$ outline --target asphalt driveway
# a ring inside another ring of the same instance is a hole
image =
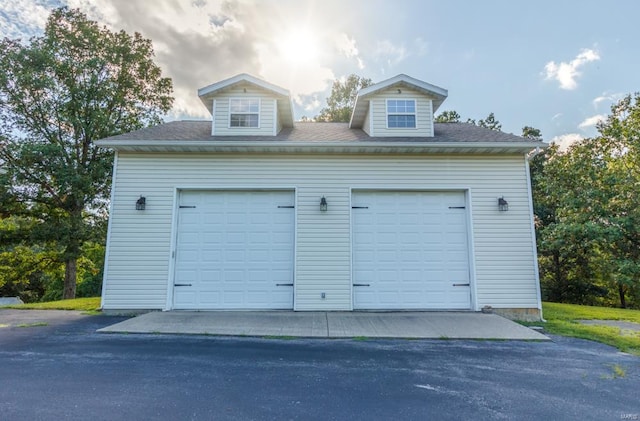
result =
[[[125,318],[80,315],[72,312],[45,312],[39,315],[28,311],[0,310],[0,356],[0,418],[4,420],[77,420],[168,419],[172,420],[241,419],[365,420],[380,419],[496,420],[585,419],[601,420],[640,419],[640,359],[599,343],[553,336],[551,342],[445,340],[409,340],[295,339],[224,337],[213,336],[97,334],[96,330]]]

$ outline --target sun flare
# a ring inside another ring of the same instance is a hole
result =
[[[292,64],[303,64],[317,61],[319,57],[319,45],[316,36],[313,31],[308,28],[293,28],[281,36],[277,44],[279,55],[288,62]]]

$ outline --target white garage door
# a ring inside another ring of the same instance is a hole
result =
[[[174,286],[174,309],[289,309],[293,307],[294,191],[182,191],[179,201]]]
[[[353,192],[352,204],[353,232],[353,303],[355,309],[471,309],[467,223],[466,219],[465,196],[463,192],[363,192]]]

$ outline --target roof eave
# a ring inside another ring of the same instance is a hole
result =
[[[411,153],[420,154],[433,153],[508,154],[527,153],[537,148],[544,148],[549,145],[539,142],[395,142],[373,141],[270,141],[235,141],[196,140],[182,141],[152,140],[139,141],[135,140],[102,140],[95,142],[97,146],[121,151],[140,152],[200,152],[223,153],[227,152],[240,153],[258,152],[263,153],[298,153],[302,152],[315,153]]]

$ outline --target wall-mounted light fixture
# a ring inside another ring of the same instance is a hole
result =
[[[400,94],[402,93],[401,89],[397,89],[397,93]]]
[[[326,198],[323,196],[320,201],[320,211],[324,212],[327,211],[328,207],[328,204]]]
[[[504,198],[505,197],[501,197],[499,198],[498,199],[498,210],[501,211],[508,211],[509,208],[508,203]]]
[[[136,210],[145,210],[146,206],[146,198],[142,196],[140,196],[140,197],[136,202]]]

